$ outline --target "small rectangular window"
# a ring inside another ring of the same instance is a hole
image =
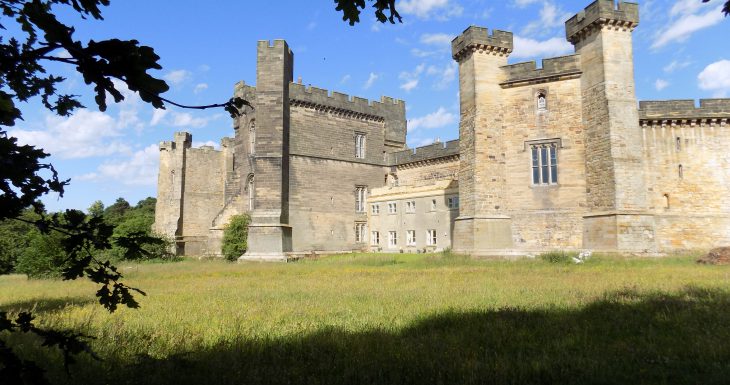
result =
[[[415,201],[407,201],[406,204],[406,213],[415,213]]]
[[[355,235],[356,241],[357,243],[361,243],[365,242],[365,233],[366,235],[365,228],[366,224],[364,223],[356,223],[355,228]]]
[[[447,204],[449,209],[458,209],[459,207],[459,198],[457,197],[449,197],[447,200]]]
[[[410,246],[415,246],[416,244],[416,235],[415,230],[408,230],[407,233],[407,245]]]
[[[431,204],[431,209],[432,211],[436,211],[437,207],[437,201],[436,199],[432,199]]]
[[[539,185],[558,184],[558,156],[557,151],[558,145],[554,142],[549,143],[541,143],[530,145],[531,158],[532,178],[533,185]]]
[[[391,247],[392,248],[397,246],[397,232],[395,231],[389,231],[388,237],[389,247]]]
[[[357,158],[364,159],[365,157],[365,151],[366,139],[365,134],[361,133],[356,133],[355,136],[355,148],[356,146],[355,157]]]
[[[436,230],[434,229],[429,229],[431,230],[427,230],[427,245],[432,246],[437,245],[437,239]]]
[[[397,212],[397,203],[395,202],[389,202],[388,205],[388,213],[391,214],[396,214]]]
[[[379,236],[379,232],[377,231],[372,231],[371,234],[371,245],[376,246],[380,244]]]
[[[379,213],[379,204],[372,204],[371,207],[371,214],[374,215],[378,215]]]

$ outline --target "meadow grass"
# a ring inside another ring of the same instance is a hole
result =
[[[23,356],[41,363],[54,383],[117,384],[399,384],[404,383],[483,384],[527,384],[726,383],[730,375],[730,267],[698,266],[690,256],[653,259],[595,257],[580,265],[531,260],[503,261],[474,260],[454,255],[349,254],[283,264],[233,264],[220,261],[186,260],[178,263],[122,265],[126,283],[146,291],[139,310],[123,309],[109,315],[94,301],[94,285],[83,281],[74,282],[30,280],[18,275],[0,277],[0,311],[34,310],[41,326],[75,330],[96,337],[91,343],[101,362],[82,354],[71,368],[72,378],[65,375],[58,353],[38,346],[30,336],[14,335],[7,338]]]

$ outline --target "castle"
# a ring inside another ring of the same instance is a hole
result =
[[[293,54],[284,40],[258,42],[256,86],[237,83],[234,93],[252,103],[234,120],[235,138],[223,138],[220,152],[211,147],[191,148],[191,135],[177,132],[173,142],[162,142],[155,230],[175,238],[179,255],[220,254],[223,227],[233,215],[250,212],[249,248],[241,260],[285,260],[295,254],[360,250],[411,251],[450,249],[471,255],[516,256],[557,249],[653,254],[730,244],[730,127],[730,99],[701,100],[698,108],[692,100],[636,101],[633,67],[632,32],[639,22],[638,4],[597,0],[566,22],[566,38],[576,47],[573,55],[543,60],[539,69],[535,62],[507,64],[513,45],[512,33],[471,26],[452,42],[452,54],[459,67],[460,111],[459,140],[407,150],[405,103],[385,97],[374,102],[293,82]]]

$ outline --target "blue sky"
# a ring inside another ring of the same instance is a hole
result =
[[[573,53],[572,46],[564,39],[564,21],[585,7],[590,0],[399,0],[397,4],[405,21],[398,25],[375,23],[372,13],[366,10],[359,25],[352,27],[342,21],[331,1],[167,1],[115,0],[104,12],[105,21],[81,20],[70,14],[62,18],[77,25],[77,36],[83,40],[113,38],[135,39],[156,49],[164,69],[156,74],[167,80],[172,89],[164,96],[183,104],[206,104],[227,101],[239,79],[255,84],[256,41],[270,39],[286,39],[295,53],[294,78],[302,77],[303,83],[377,100],[384,95],[406,100],[409,124],[408,143],[411,147],[458,138],[458,70],[450,55],[450,40],[471,24],[514,32],[516,49],[510,57],[510,64]],[[69,78],[60,90],[81,95],[87,108],[68,118],[53,116],[36,101],[21,106],[25,120],[9,131],[24,143],[39,145],[52,154],[51,160],[63,177],[73,179],[63,200],[51,195],[44,200],[49,211],[70,208],[85,209],[98,198],[108,205],[121,196],[133,203],[156,194],[158,142],[171,139],[174,131],[191,131],[195,145],[214,144],[233,133],[230,117],[221,109],[198,112],[171,108],[157,112],[130,92],[123,103],[111,106],[104,114],[96,109],[89,89],[71,67],[48,67]],[[634,33],[635,76],[638,100],[691,99],[728,96],[730,89],[730,56],[726,40],[730,35],[730,23],[720,12],[722,0],[704,4],[699,0],[640,0],[641,23]]]

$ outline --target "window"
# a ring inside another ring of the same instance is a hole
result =
[[[407,233],[407,245],[410,246],[415,246],[416,244],[416,237],[415,230],[408,230]]]
[[[545,92],[539,92],[537,98],[537,107],[538,111],[546,111],[547,109],[547,101]]]
[[[367,190],[367,186],[356,186],[356,190],[355,192],[356,196],[355,198],[356,212],[365,212],[365,202]]]
[[[396,214],[397,212],[397,203],[395,202],[389,202],[388,205],[388,213],[391,214]]]
[[[447,200],[447,204],[449,209],[458,209],[459,207],[459,197],[449,197]]]
[[[365,158],[365,147],[366,143],[365,134],[361,133],[356,133],[355,136],[355,149],[356,147],[355,156],[357,158],[361,158],[361,159]]]
[[[248,197],[249,201],[248,203],[249,207],[249,211],[253,211],[254,209],[254,200],[255,196],[254,181],[254,176],[250,175],[248,178],[247,188],[248,192]]]
[[[434,211],[437,209],[437,201],[436,199],[432,199],[431,204],[431,210]]]
[[[256,132],[256,127],[255,120],[251,120],[249,127],[249,154],[255,154]]]
[[[558,184],[558,172],[557,143],[553,142],[551,143],[546,143],[530,145],[532,164],[532,181],[533,185],[539,185]]]
[[[397,246],[397,232],[395,231],[389,231],[388,237],[389,247],[391,247],[392,248]]]
[[[372,231],[371,234],[371,245],[376,246],[380,244],[379,233],[378,231]]]
[[[406,213],[415,213],[415,201],[407,201],[406,204]]]
[[[434,229],[429,229],[431,230],[427,230],[427,245],[432,246],[436,245],[437,243],[437,237],[436,230]]]
[[[378,215],[379,213],[379,204],[372,204],[371,207],[371,211],[372,215]]]
[[[355,234],[356,242],[361,243],[365,242],[365,228],[366,224],[364,223],[356,223],[355,228]]]

